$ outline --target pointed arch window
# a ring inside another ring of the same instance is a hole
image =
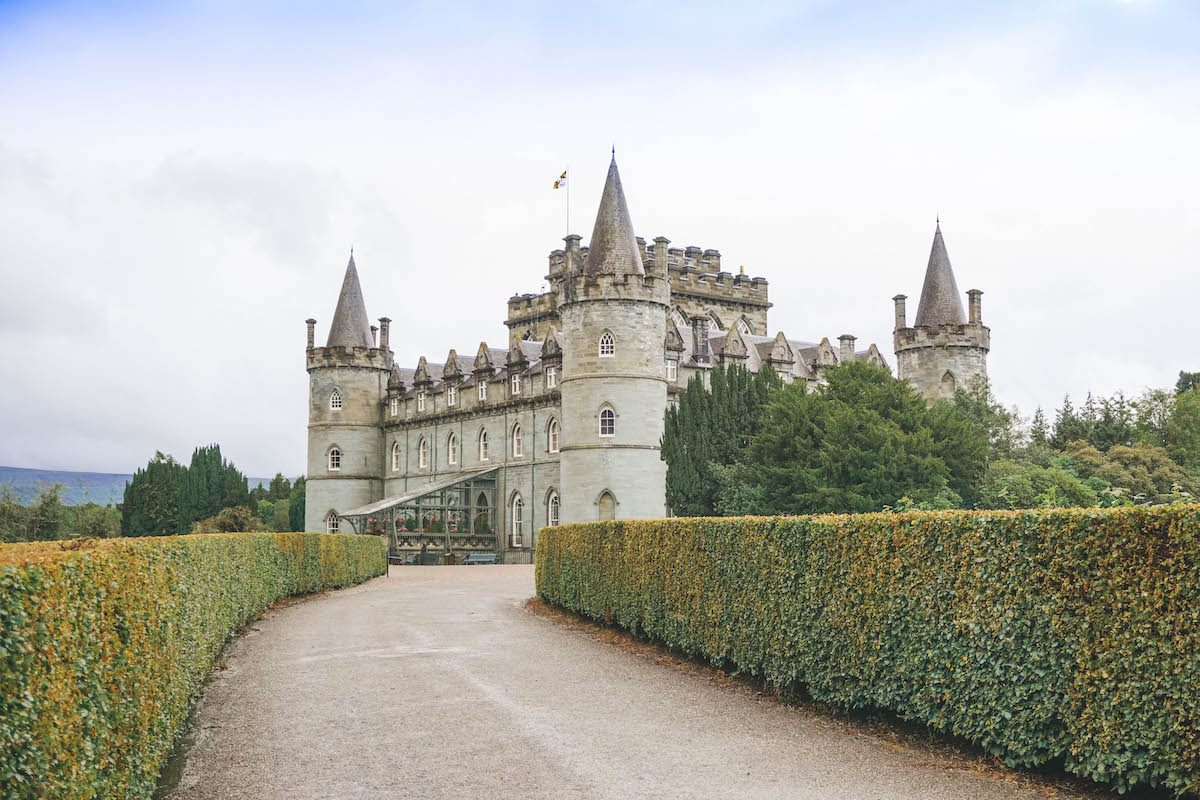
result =
[[[752,331],[747,321],[746,321],[744,317],[738,319],[737,326],[740,333],[745,336],[752,335]]]
[[[330,449],[328,453],[328,469],[331,471],[340,471],[341,467],[342,454],[341,449],[335,446]]]
[[[552,453],[556,453],[560,452],[560,431],[559,424],[555,418],[551,418],[547,426],[547,436],[548,452]]]
[[[615,412],[610,408],[605,408],[600,412],[599,419],[599,435],[602,437],[610,437],[615,435]]]
[[[557,492],[552,489],[548,496],[547,505],[547,518],[549,526],[556,526],[560,524],[560,500]]]
[[[603,521],[615,519],[615,513],[616,503],[615,498],[610,492],[606,490],[600,496],[598,500],[598,518]]]
[[[418,468],[423,469],[428,468],[429,462],[429,449],[428,440],[421,438],[418,447]]]
[[[326,516],[325,520],[326,524],[326,532],[332,534],[338,533],[340,520],[339,516],[335,510],[330,510]]]
[[[485,462],[489,460],[489,452],[488,435],[486,429],[480,431],[478,442],[478,457],[481,462]]]
[[[613,357],[615,354],[615,339],[610,332],[605,331],[601,336],[599,340],[599,357]]]
[[[401,470],[401,449],[398,441],[393,443],[391,451],[391,469],[393,472]]]
[[[330,396],[329,406],[331,411],[341,411],[343,404],[343,398],[340,390],[335,388]]]
[[[511,541],[513,547],[523,547],[523,500],[519,493],[514,493],[511,505]]]
[[[523,430],[520,424],[516,424],[513,428],[512,433],[512,455],[515,459],[523,457]]]
[[[458,445],[456,435],[453,433],[449,435],[447,442],[447,462],[451,465],[458,465]]]

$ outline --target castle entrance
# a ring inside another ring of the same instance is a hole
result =
[[[341,514],[339,519],[347,521],[356,534],[387,535],[389,545],[389,557],[407,561],[424,553],[426,563],[442,563],[444,556],[451,552],[459,562],[472,553],[501,553],[500,541],[496,532],[497,506],[497,466],[473,470],[467,470],[408,491]]]

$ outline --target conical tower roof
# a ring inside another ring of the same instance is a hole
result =
[[[934,327],[940,324],[964,324],[966,320],[960,295],[943,239],[939,222],[936,229],[914,326],[927,326]]]
[[[374,347],[372,335],[354,259],[351,253],[327,340],[327,347],[343,346],[348,347],[360,346],[369,348]]]
[[[583,271],[589,274],[644,274],[642,262],[614,155],[609,168]]]

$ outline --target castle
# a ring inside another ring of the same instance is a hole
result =
[[[310,378],[305,530],[386,533],[393,552],[495,553],[505,562],[529,562],[537,529],[566,522],[666,516],[665,465],[659,454],[665,411],[693,376],[706,377],[714,364],[744,364],[749,370],[772,369],[786,382],[820,383],[824,370],[850,359],[888,366],[875,344],[859,351],[851,334],[812,343],[768,331],[768,281],[723,270],[717,249],[673,248],[664,236],[649,244],[635,234],[614,156],[610,166],[588,247],[577,234],[565,237],[565,248],[550,252],[546,293],[516,295],[507,301],[508,348],[480,344],[472,358],[451,349],[441,364],[421,358],[414,369],[395,365],[389,343],[389,318],[370,325],[353,255],[348,263],[325,347],[315,347],[315,319],[308,319],[306,362]],[[980,292],[972,289],[966,318],[938,223],[914,326],[907,326],[904,294],[894,297],[897,373],[933,401],[985,372],[990,333],[980,319]]]

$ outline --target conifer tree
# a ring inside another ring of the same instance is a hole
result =
[[[158,451],[144,469],[139,469],[126,485],[121,510],[121,536],[169,535],[180,531],[180,506],[182,486],[186,475],[186,469],[171,457]]]
[[[1047,445],[1050,438],[1050,432],[1043,409],[1039,404],[1036,410],[1033,417],[1030,430],[1030,441],[1036,444],[1043,445]]]
[[[291,531],[303,532],[305,528],[306,496],[305,483],[305,477],[301,476],[293,483],[290,495],[289,514],[289,526]]]

